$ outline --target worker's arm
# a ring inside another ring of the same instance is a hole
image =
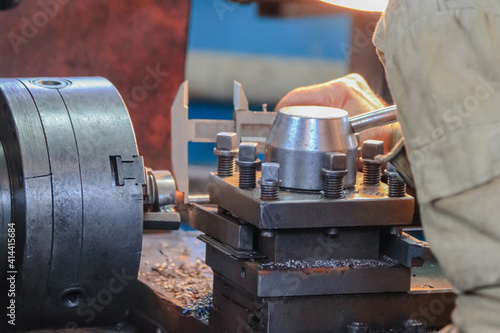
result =
[[[419,200],[425,233],[445,273],[459,293],[453,319],[462,333],[500,332],[500,150],[498,146],[500,134],[500,0],[391,0],[379,26],[374,40],[385,63],[389,87],[398,107],[398,116],[405,138]]]

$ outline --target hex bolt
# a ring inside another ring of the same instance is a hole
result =
[[[410,319],[403,323],[404,327],[404,333],[424,333],[425,329],[425,328],[422,322],[418,320],[412,319]]]
[[[387,177],[388,184],[389,190],[388,197],[405,197],[407,184],[394,167],[391,163],[387,163],[386,171],[384,172]]]
[[[367,333],[369,332],[369,328],[368,324],[360,322],[353,322],[347,326],[347,333]]]
[[[239,189],[246,189],[250,190],[256,188],[256,171],[261,164],[261,161],[257,157],[257,143],[246,142],[242,142],[239,146],[239,154],[236,162],[239,167]]]
[[[238,154],[238,149],[237,134],[232,132],[221,132],[217,134],[216,142],[216,146],[214,149],[214,154],[218,156],[218,171],[217,173],[219,177],[228,177],[233,176],[235,169],[235,158]]]
[[[381,178],[381,163],[375,160],[376,155],[383,155],[384,151],[384,146],[383,141],[375,140],[367,140],[363,142],[362,150],[363,174],[363,184],[366,186],[379,186]]]
[[[261,177],[259,181],[261,189],[261,200],[277,200],[279,196],[279,187],[280,183],[279,178],[279,169],[280,165],[277,163],[265,162],[267,163],[262,163],[262,168]]]
[[[344,177],[348,174],[347,167],[347,159],[345,154],[334,152],[324,154],[322,173],[324,181],[324,196],[327,198],[336,199],[340,199],[344,197]]]

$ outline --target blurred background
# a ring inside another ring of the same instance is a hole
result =
[[[171,169],[171,136],[170,109],[177,90],[185,79],[189,80],[190,108],[189,116],[193,118],[232,119],[233,79],[242,83],[253,111],[261,110],[264,102],[271,111],[282,96],[296,87],[324,82],[352,72],[363,74],[378,94],[384,95],[383,70],[374,52],[370,37],[380,14],[353,11],[314,0],[263,0],[242,4],[225,0],[137,0],[117,1],[95,0],[80,1],[60,0],[40,0],[36,1],[22,1],[16,8],[0,12],[0,35],[5,36],[0,42],[0,77],[91,76],[103,76],[112,81],[122,95],[133,121],[140,152],[148,166],[157,169]],[[214,169],[216,160],[212,153],[214,144],[189,144],[189,159],[192,176],[203,173],[206,178],[206,168]]]

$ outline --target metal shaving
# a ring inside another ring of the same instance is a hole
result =
[[[259,265],[260,269],[274,270],[287,269],[300,269],[323,268],[361,268],[384,267],[390,267],[398,264],[397,262],[390,258],[384,256],[382,260],[366,259],[354,259],[332,260],[306,261],[292,260],[282,263],[271,262]]]
[[[197,300],[191,300],[187,305],[182,308],[184,310],[183,313],[184,314],[190,313],[203,322],[208,323],[210,306],[211,308],[213,301],[213,296],[211,292],[204,297]]]
[[[144,262],[146,266],[152,266],[149,272],[141,272],[141,276],[151,283],[164,290],[167,298],[174,300],[183,310],[184,314],[192,314],[203,321],[208,321],[208,310],[212,302],[212,284],[211,271],[206,264],[204,260],[198,258],[194,261],[190,259],[191,249],[181,246],[177,248],[167,251],[160,249],[160,253],[165,257],[164,261],[156,263],[152,265],[148,261]],[[166,254],[171,253],[172,257]],[[161,247],[166,248],[168,245]]]

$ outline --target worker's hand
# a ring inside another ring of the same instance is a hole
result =
[[[350,117],[370,111],[382,108],[385,106],[384,102],[371,90],[364,78],[357,74],[350,74],[344,77],[321,84],[305,87],[297,88],[288,93],[276,106],[276,111],[287,106],[296,106],[313,105],[339,108],[347,111]],[[361,142],[368,139],[384,140],[385,150],[387,153],[398,140],[401,136],[393,137],[394,131],[399,131],[399,126],[393,124],[365,131],[360,134]]]

